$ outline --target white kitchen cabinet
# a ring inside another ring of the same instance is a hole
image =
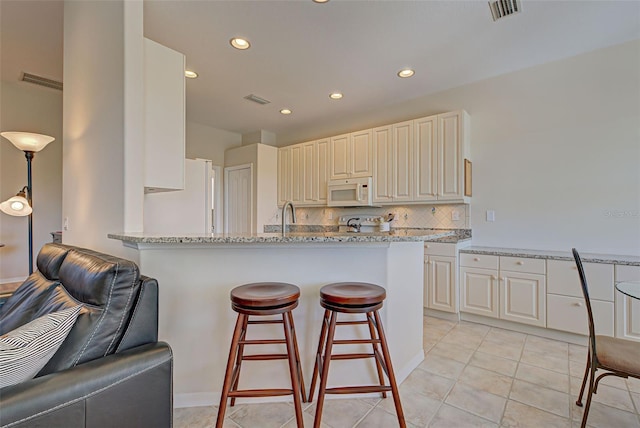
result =
[[[459,244],[441,243],[430,242],[425,243],[424,254],[424,307],[430,309],[453,313],[459,313],[458,278],[458,254]]]
[[[317,148],[315,142],[302,143],[302,172],[301,177],[302,193],[301,200],[298,202],[304,205],[314,204],[318,197],[318,191],[317,168],[315,164],[317,161],[317,156],[316,152]]]
[[[326,205],[327,201],[327,185],[329,178],[330,139],[322,139],[315,142],[316,149],[315,151],[316,159],[314,163],[314,168],[318,168],[314,172],[313,178],[314,182],[314,193],[317,189],[317,197],[314,198],[314,204],[322,205]]]
[[[631,340],[640,341],[640,300],[632,298],[616,290],[615,295],[616,330],[615,336],[621,338]],[[615,281],[640,281],[640,266],[615,265]]]
[[[395,203],[410,202],[414,201],[413,182],[413,172],[414,168],[412,156],[413,132],[413,121],[408,121],[377,128],[372,131],[373,151],[374,203]]]
[[[145,147],[144,182],[145,192],[184,190],[185,174],[184,166],[185,160],[185,55],[145,38],[144,43],[144,63]]]
[[[577,269],[575,261],[547,260],[547,328],[579,334],[588,335],[588,317]],[[596,334],[614,336],[614,266],[610,264],[594,263],[583,263],[588,284]]]
[[[423,118],[414,120],[414,160],[415,164],[414,171],[415,200],[420,201],[429,202],[437,200],[438,165],[437,158],[437,116]]]
[[[289,146],[278,149],[278,205],[281,206],[286,202],[292,199],[291,189],[292,190],[291,182],[292,178],[291,157],[291,150],[292,146]]]
[[[372,134],[371,129],[332,137],[330,140],[331,153],[330,164],[330,175],[331,179],[339,179],[372,176],[373,171]]]
[[[469,203],[470,199],[464,195],[464,160],[470,156],[469,131],[469,115],[464,111],[461,110],[428,117],[414,120],[414,177],[415,195],[413,200],[424,202],[444,201]]]
[[[461,311],[527,324],[546,327],[546,295],[545,260],[540,260],[488,255],[466,254],[461,254],[460,260],[460,273],[462,286],[461,297]]]
[[[302,203],[304,198],[304,181],[305,177],[304,170],[304,158],[303,145],[299,144],[291,147],[291,200],[294,204],[298,205]]]

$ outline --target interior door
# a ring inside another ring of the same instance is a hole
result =
[[[253,217],[253,192],[252,185],[253,177],[252,164],[237,166],[225,168],[225,213],[224,217],[225,227],[225,233],[235,233],[239,234],[248,233],[252,233]]]

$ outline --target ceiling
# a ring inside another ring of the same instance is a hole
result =
[[[144,3],[144,36],[186,54],[187,67],[199,73],[199,79],[187,80],[187,120],[238,133],[264,130],[276,133],[279,146],[373,126],[367,119],[410,100],[443,90],[517,70],[640,38],[640,1],[523,1],[521,13],[493,22],[487,1],[369,1],[335,0],[320,5],[309,0],[211,1],[148,1]],[[62,36],[63,4],[59,1],[1,1],[2,80],[18,80],[22,71],[62,80]],[[238,35],[251,41],[250,50],[238,51],[230,46],[229,39]],[[272,102],[263,106],[247,101],[243,97],[252,93]],[[415,69],[415,77],[399,79],[395,74],[405,66]],[[327,96],[334,91],[344,92],[344,98],[337,102]],[[285,106],[294,112],[286,117],[278,112]]]

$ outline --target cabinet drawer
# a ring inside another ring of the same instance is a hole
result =
[[[578,334],[588,335],[588,319],[586,307],[583,298],[571,297],[551,294],[547,294],[547,328],[570,332]],[[614,303],[591,299],[592,309],[596,334],[610,336],[614,336]]]
[[[500,256],[500,271],[506,271],[539,274],[545,274],[545,259],[522,258],[516,257]]]
[[[571,261],[547,260],[547,287],[549,293],[583,298],[579,275],[575,262]],[[591,299],[614,302],[614,265],[595,263],[583,263],[588,286]]]
[[[448,243],[438,243],[426,242],[424,246],[424,255],[437,255],[455,257],[456,255],[456,245]]]
[[[498,268],[498,256],[478,254],[460,253],[460,264],[461,266],[481,268],[497,270]]]

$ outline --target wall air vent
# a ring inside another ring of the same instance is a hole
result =
[[[251,94],[244,97],[244,98],[250,101],[257,103],[261,105],[265,105],[270,103],[270,101],[257,96],[253,94]]]
[[[497,0],[488,2],[490,7],[493,19],[495,21],[502,18],[521,12],[522,9],[520,0]]]
[[[40,76],[24,72],[21,80],[26,82],[35,84],[62,91],[63,89],[63,83],[61,82],[50,79]]]

